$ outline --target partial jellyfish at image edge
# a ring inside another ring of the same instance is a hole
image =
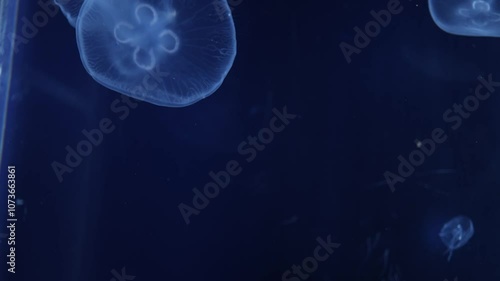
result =
[[[500,37],[500,3],[496,0],[429,0],[429,8],[431,16],[434,22],[439,28],[448,33],[455,35],[483,37]]]
[[[85,0],[79,10],[75,24],[78,49],[84,67],[94,80],[109,89],[136,99],[161,106],[172,107],[181,107],[191,105],[213,94],[222,84],[233,65],[236,54],[236,37],[234,24],[228,2],[221,0],[201,0],[189,3],[181,0],[110,0],[106,1],[94,0]]]

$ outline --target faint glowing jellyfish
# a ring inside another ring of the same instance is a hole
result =
[[[444,31],[451,34],[469,36],[481,36],[500,37],[500,8],[495,5],[492,0],[429,0],[429,6],[432,17],[435,23]]]
[[[443,225],[439,235],[443,243],[446,245],[447,249],[446,253],[449,253],[448,258],[448,262],[451,259],[453,251],[463,246],[470,240],[474,233],[474,229],[472,221],[468,218],[464,216],[457,216],[452,219]]]
[[[236,53],[236,42],[234,25],[227,2],[220,0],[141,0],[86,0],[81,8],[76,25],[78,47],[83,64],[88,73],[98,82],[108,88],[137,99],[162,106],[178,107],[190,105],[210,95],[219,88],[232,66]]]
[[[70,24],[74,27],[75,27],[79,12],[84,0],[54,0],[55,4],[58,5]]]

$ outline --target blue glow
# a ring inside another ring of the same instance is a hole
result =
[[[14,62],[15,47],[12,32],[16,32],[16,25],[18,17],[18,9],[19,1],[0,0],[0,164],[4,162],[9,157],[7,156],[12,149],[8,148],[4,150],[4,143],[8,114],[8,106],[13,90],[11,87],[12,69]],[[0,167],[4,167],[1,164]]]
[[[444,31],[451,34],[469,36],[500,37],[500,8],[497,1],[489,0],[429,0],[429,6],[432,17],[435,23]]]
[[[76,25],[78,47],[83,64],[88,73],[98,82],[108,88],[128,96],[162,106],[177,107],[190,105],[210,95],[218,89],[232,66],[236,53],[236,42],[234,25],[227,1],[199,0],[195,1],[177,0],[86,0],[81,8]]]
[[[75,27],[79,12],[84,0],[54,0],[55,4],[58,5],[70,24],[74,27]]]
[[[439,234],[442,241],[446,246],[448,255],[448,261],[450,261],[453,251],[465,245],[472,237],[474,233],[474,227],[472,222],[469,218],[462,216],[457,216],[452,219],[444,224]]]

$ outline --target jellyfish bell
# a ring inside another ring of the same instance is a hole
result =
[[[469,36],[500,37],[500,6],[496,5],[493,0],[429,0],[429,7],[432,18],[436,25],[444,31],[451,34]]]
[[[448,261],[450,261],[454,250],[458,249],[462,247],[471,239],[474,234],[474,227],[472,222],[470,218],[463,216],[457,216],[452,219],[444,224],[439,234],[439,236],[447,248],[446,252],[444,252],[448,254]]]
[[[97,82],[110,89],[131,97],[161,106],[180,107],[192,104],[212,94],[219,88],[232,66],[236,53],[236,44],[234,23],[231,17],[220,17],[221,13],[230,13],[230,9],[226,1],[201,0],[197,1],[177,0],[86,0],[81,8],[76,25],[78,46],[83,65],[87,71]]]

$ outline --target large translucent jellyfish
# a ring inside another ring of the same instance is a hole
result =
[[[79,12],[84,0],[54,0],[55,4],[57,4],[67,19],[70,24],[74,27],[75,27]]]
[[[76,25],[78,47],[83,64],[88,73],[98,82],[108,88],[134,98],[162,106],[178,107],[190,105],[210,95],[219,88],[232,66],[236,53],[236,42],[234,25],[227,2],[222,0],[86,0],[81,8]]]
[[[432,18],[437,25],[444,31],[451,34],[469,36],[481,36],[500,37],[500,8],[497,0],[429,0],[429,6]]]
[[[463,246],[470,240],[474,233],[474,227],[472,221],[468,217],[462,216],[457,216],[452,219],[443,225],[439,235],[443,243],[446,245],[447,249],[446,253],[448,253],[448,262],[451,259],[453,251]]]

